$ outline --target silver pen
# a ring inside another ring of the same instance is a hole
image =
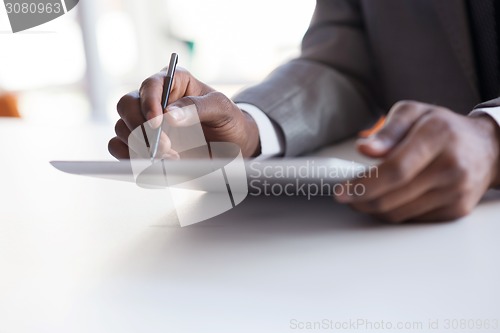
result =
[[[165,79],[163,88],[162,101],[161,101],[163,113],[165,113],[168,103],[169,98],[173,84],[174,77],[176,68],[178,61],[178,54],[172,53],[169,66],[168,65],[167,75]],[[151,145],[151,162],[154,163],[154,160],[158,152],[160,139],[163,126],[164,122],[164,117],[162,117],[161,125],[157,130],[155,142]]]

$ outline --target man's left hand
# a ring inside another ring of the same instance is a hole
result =
[[[364,194],[359,196],[346,194],[336,197],[338,201],[349,204],[355,209],[388,221],[396,223],[412,220],[425,221],[439,221],[456,219],[469,214],[489,188],[500,184],[499,169],[500,136],[497,123],[488,116],[466,117],[455,113],[445,108],[411,101],[397,102],[390,112],[386,124],[380,132],[367,139],[361,140],[358,145],[359,150],[365,155],[376,158],[384,158],[379,168],[377,177],[356,179],[351,185],[364,188]]]

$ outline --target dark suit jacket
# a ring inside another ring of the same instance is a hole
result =
[[[234,98],[235,102],[250,103],[264,111],[282,130],[286,145],[286,155],[298,155],[354,135],[381,113],[386,113],[396,101],[408,99],[444,106],[462,114],[468,114],[480,101],[480,96],[467,10],[465,0],[318,0],[312,22],[303,40],[301,56],[280,67],[261,83],[240,93]],[[485,106],[500,105],[500,101],[496,100]]]

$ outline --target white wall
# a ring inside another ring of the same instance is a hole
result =
[[[289,1],[283,0],[210,0],[85,0],[86,17],[83,34],[95,31],[94,56],[87,60],[98,70],[90,82],[99,87],[97,94],[86,86],[85,56],[83,42],[93,38],[82,38],[80,16],[74,11],[54,21],[24,33],[11,34],[4,8],[0,7],[0,46],[0,88],[17,91],[20,97],[22,114],[30,121],[43,121],[73,123],[83,122],[92,118],[92,99],[88,97],[89,92],[104,105],[99,112],[110,120],[116,119],[115,104],[119,97],[129,91],[138,88],[143,79],[166,66],[171,52],[178,52],[180,56],[180,65],[186,67],[202,80],[230,95],[245,85],[257,82],[276,66],[297,54],[300,41],[308,25],[315,4],[314,0]],[[192,42],[195,48],[190,50],[185,42]]]

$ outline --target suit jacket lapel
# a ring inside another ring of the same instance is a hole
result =
[[[444,29],[449,38],[450,43],[455,55],[460,63],[470,85],[472,90],[479,100],[480,94],[478,84],[478,78],[476,70],[475,61],[471,37],[468,12],[465,0],[430,0],[434,5],[438,13]]]

